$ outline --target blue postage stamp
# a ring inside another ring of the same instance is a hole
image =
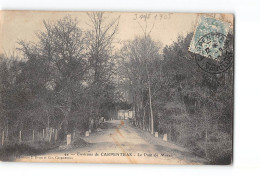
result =
[[[226,38],[227,35],[229,30],[230,24],[226,22],[221,21],[214,18],[210,17],[201,16],[200,20],[197,27],[192,40],[190,44],[189,51],[200,55],[209,58],[216,59],[216,60],[222,56],[224,46]]]

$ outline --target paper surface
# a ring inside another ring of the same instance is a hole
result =
[[[35,162],[115,163],[134,164],[164,164],[197,165],[209,164],[223,165],[232,164],[233,121],[234,33],[233,14],[162,13],[134,12],[84,12],[26,11],[0,11],[0,140],[0,161]]]

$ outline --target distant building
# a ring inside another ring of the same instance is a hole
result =
[[[118,113],[118,119],[122,120],[131,119],[134,117],[134,111],[126,110],[119,110]]]

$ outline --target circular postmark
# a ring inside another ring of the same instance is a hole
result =
[[[196,62],[200,68],[206,72],[213,74],[218,74],[224,72],[230,68],[233,63],[233,39],[230,35],[226,36],[220,33],[215,32],[211,32],[201,37],[195,45],[197,52],[195,55]]]

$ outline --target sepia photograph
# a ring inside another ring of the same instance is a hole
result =
[[[1,10],[0,15],[0,161],[7,162],[82,163],[183,165],[231,165],[233,161],[233,125],[234,103],[234,15],[229,13],[120,12],[98,11],[41,11]]]

